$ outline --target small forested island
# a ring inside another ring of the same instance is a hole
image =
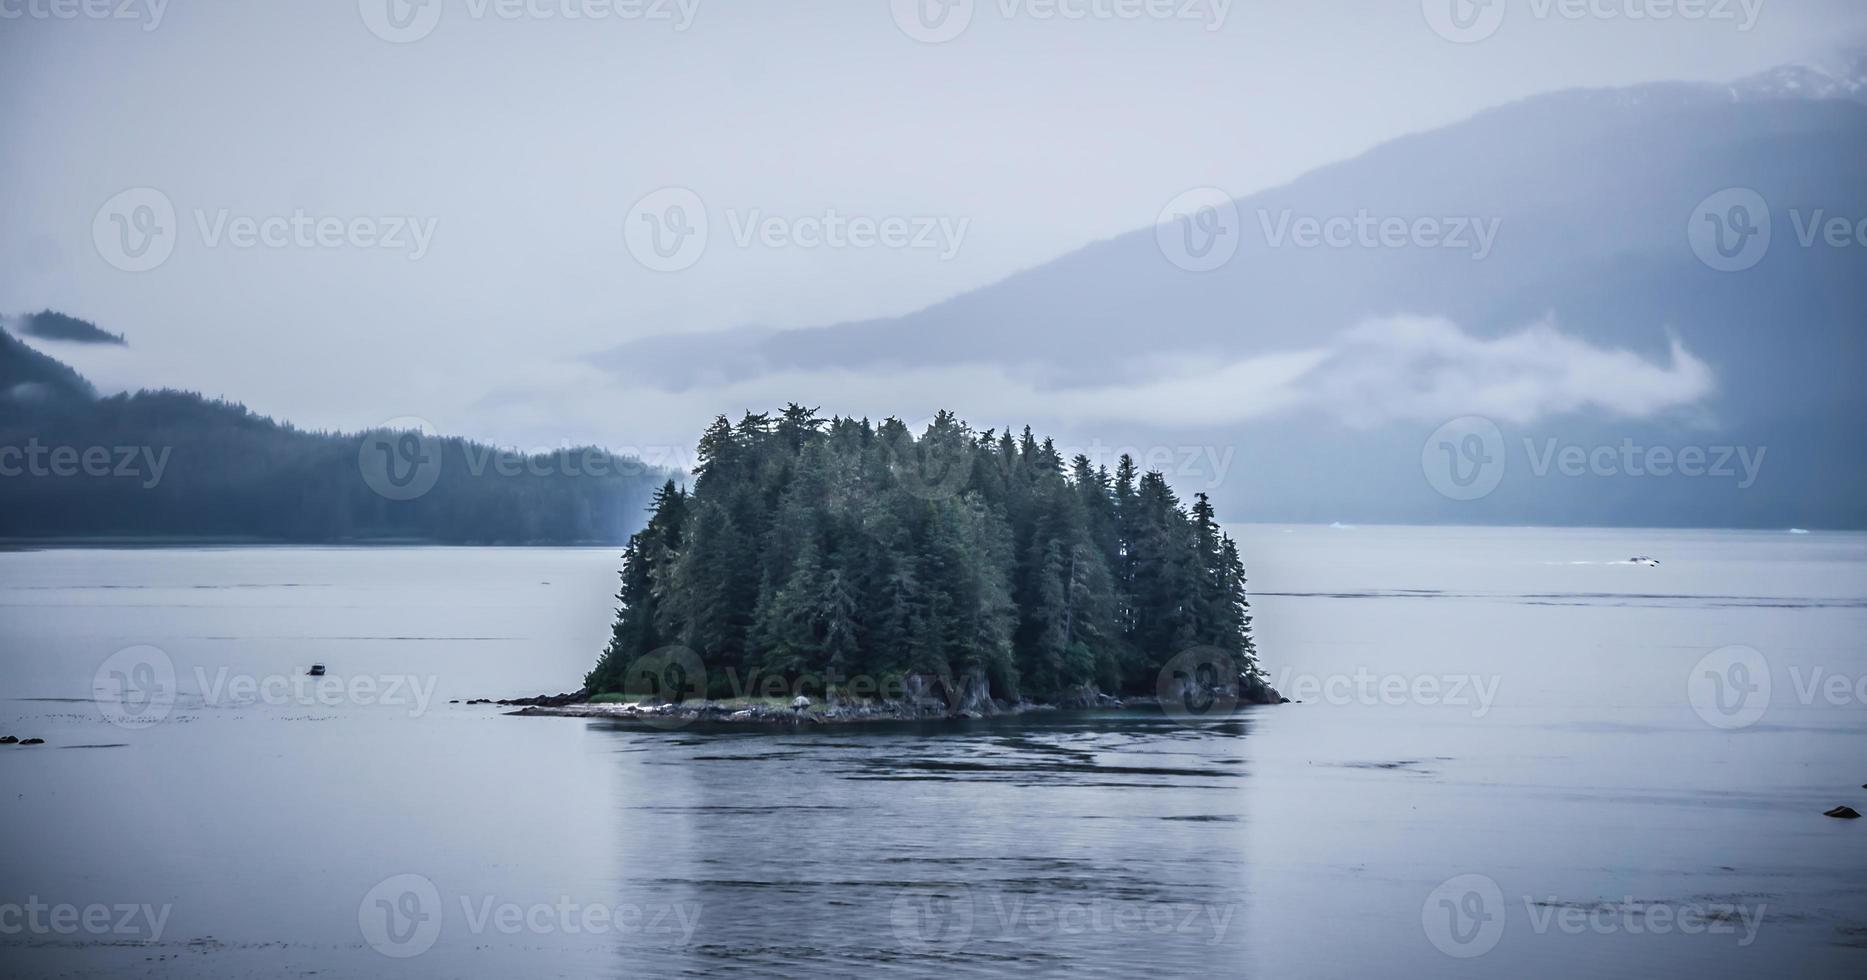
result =
[[[1274,702],[1257,669],[1243,561],[1203,493],[1185,507],[1159,472],[1140,473],[1127,455],[1111,473],[1081,454],[1066,462],[1049,439],[972,428],[943,411],[917,437],[900,420],[830,419],[793,403],[781,413],[717,419],[700,439],[692,488],[666,484],[655,497],[650,521],[626,544],[613,637],[566,713],[627,715],[645,712],[756,721],[787,717],[826,720],[984,714],[1037,706],[1086,707],[1169,694]],[[521,701],[552,713],[567,707],[562,697]]]

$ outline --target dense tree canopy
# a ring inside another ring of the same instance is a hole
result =
[[[778,415],[748,414],[736,424],[719,417],[700,439],[696,477],[690,491],[668,483],[657,496],[648,526],[627,543],[614,635],[586,683],[598,692],[621,691],[633,663],[674,645],[693,651],[705,669],[713,697],[745,691],[752,676],[812,677],[832,689],[848,678],[984,677],[996,698],[1048,701],[1076,691],[1151,693],[1164,664],[1189,648],[1209,648],[1240,673],[1256,669],[1242,561],[1202,493],[1186,508],[1158,471],[1141,474],[1125,455],[1113,475],[1084,456],[1065,461],[1048,439],[973,429],[943,412],[917,437],[899,420],[827,419],[793,403]]]

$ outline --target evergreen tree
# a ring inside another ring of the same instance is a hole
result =
[[[794,403],[776,416],[748,413],[736,424],[718,417],[701,436],[693,490],[667,485],[655,496],[653,518],[627,545],[612,639],[587,681],[596,690],[620,690],[630,663],[672,643],[690,647],[707,665],[712,696],[760,687],[760,674],[841,684],[863,674],[877,681],[918,674],[958,695],[985,681],[994,697],[1048,700],[1087,688],[1112,693],[1152,693],[1158,673],[1176,653],[1200,644],[1228,651],[1243,672],[1255,668],[1243,562],[1203,493],[1186,509],[1158,472],[1140,473],[1132,457],[1123,456],[1113,474],[1080,455],[1065,463],[1052,442],[1030,432],[976,431],[943,411],[917,436],[898,420],[828,419]]]

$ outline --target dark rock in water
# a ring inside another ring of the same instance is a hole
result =
[[[21,740],[17,743],[20,745],[37,745],[44,744],[44,739],[35,737]]]
[[[1243,673],[1240,677],[1239,693],[1241,701],[1248,704],[1261,705],[1272,705],[1289,702],[1259,673]]]
[[[1855,819],[1861,817],[1857,811],[1850,807],[1842,805],[1825,812],[1824,815],[1830,817],[1846,819]]]
[[[493,701],[483,699],[467,702],[471,704],[484,703],[513,706],[560,707],[587,702],[595,692],[587,688],[575,693],[562,693],[555,695],[541,694],[531,698],[504,699]]]
[[[17,744],[20,740],[15,736],[10,736],[0,737],[0,744]]]

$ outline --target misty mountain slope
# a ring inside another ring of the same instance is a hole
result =
[[[1856,424],[1867,404],[1867,242],[1800,241],[1816,218],[1867,219],[1867,111],[1858,56],[1840,73],[1790,67],[1726,86],[1670,84],[1555,93],[1496,108],[1453,126],[1400,139],[1237,202],[1237,253],[1215,270],[1192,272],[1171,262],[1155,226],[1143,227],[906,316],[799,330],[646,338],[596,358],[628,383],[677,390],[780,373],[846,369],[905,381],[932,369],[977,370],[989,386],[1026,385],[1025,397],[1081,436],[1140,445],[1201,443],[1236,448],[1241,462],[1210,489],[1228,519],[1867,527],[1867,444]],[[1525,446],[1747,446],[1766,459],[1755,479],[1572,479],[1525,473]],[[1465,414],[1495,419],[1512,449],[1512,476],[1481,500],[1449,500],[1422,477],[1421,446],[1440,423]],[[1298,246],[1286,234],[1293,220],[1354,216],[1475,220],[1496,228],[1488,253],[1472,231],[1466,247]],[[1741,271],[1715,270],[1693,247],[1712,197],[1735,187],[1762,195],[1773,231],[1768,249]],[[1275,355],[1294,357],[1295,371],[1258,370]],[[986,414],[935,391],[936,404]]]
[[[1857,179],[1867,142],[1867,106],[1845,101],[1734,101],[1724,88],[1666,85],[1619,93],[1562,93],[1505,107],[1437,132],[1402,139],[1238,203],[1240,247],[1229,263],[1211,272],[1186,272],[1168,261],[1149,226],[904,317],[751,335],[749,349],[724,363],[698,352],[719,350],[705,338],[655,338],[625,346],[602,359],[635,381],[679,387],[705,377],[797,368],[928,365],[987,362],[1017,366],[1056,386],[1122,380],[1145,368],[1136,358],[1182,350],[1226,357],[1308,346],[1367,319],[1405,313],[1442,315],[1479,334],[1495,335],[1553,313],[1568,332],[1649,353],[1665,350],[1665,326],[1679,329],[1694,352],[1751,353],[1746,329],[1757,313],[1756,304],[1731,305],[1736,296],[1766,294],[1773,319],[1796,319],[1816,346],[1851,340],[1832,314],[1863,298],[1862,287],[1834,275],[1848,257],[1805,254],[1779,215],[1778,241],[1763,264],[1745,274],[1717,274],[1696,261],[1685,232],[1698,201],[1728,186],[1753,186],[1777,209],[1824,206],[1830,214],[1867,214],[1867,183]],[[1352,216],[1364,210],[1376,217],[1471,217],[1498,222],[1495,249],[1481,260],[1466,250],[1417,248],[1301,248],[1267,242],[1282,218]]]
[[[51,310],[44,310],[37,313],[25,315],[16,319],[17,328],[22,335],[41,339],[79,343],[125,346],[126,340],[122,334],[115,334],[104,331],[91,322]]]
[[[82,402],[96,397],[96,391],[85,378],[67,365],[32,348],[5,331],[0,329],[0,419],[51,402]]]

